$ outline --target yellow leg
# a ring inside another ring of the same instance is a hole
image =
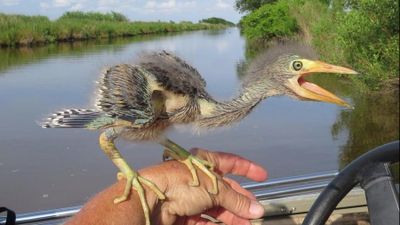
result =
[[[110,128],[101,134],[99,139],[100,147],[113,162],[117,166],[120,171],[117,175],[117,177],[119,180],[125,177],[127,181],[122,195],[114,199],[114,203],[117,204],[126,200],[131,192],[132,186],[138,193],[144,213],[146,221],[146,225],[150,225],[149,208],[145,197],[144,190],[142,185],[145,185],[155,192],[160,200],[164,200],[165,196],[154,183],[141,176],[130,167],[123,158],[115,146],[114,141],[117,135],[117,134],[113,128]]]
[[[160,144],[166,147],[163,157],[164,159],[169,157],[174,159],[183,163],[187,166],[191,173],[193,180],[189,185],[194,186],[199,186],[199,180],[197,172],[194,166],[195,165],[202,171],[211,179],[213,186],[212,190],[208,192],[214,194],[218,194],[218,189],[217,178],[215,174],[213,174],[214,166],[213,164],[205,160],[200,159],[197,157],[192,155],[186,150],[175,143],[168,139],[161,139]]]

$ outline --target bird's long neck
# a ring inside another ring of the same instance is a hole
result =
[[[265,98],[274,94],[275,93],[270,92],[270,93],[264,91],[266,87],[262,84],[256,84],[246,88],[243,88],[238,96],[230,101],[222,102],[214,102],[203,100],[205,102],[200,102],[201,116],[197,121],[197,125],[200,127],[210,128],[223,126],[231,124],[241,120],[251,112],[253,108]]]

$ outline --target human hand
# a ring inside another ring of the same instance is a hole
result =
[[[200,186],[194,188],[188,184],[193,180],[191,174],[185,165],[176,161],[169,161],[138,171],[141,175],[154,182],[167,197],[166,201],[159,201],[156,195],[146,187],[145,193],[147,202],[151,211],[151,223],[159,225],[216,225],[201,217],[200,214],[207,214],[229,225],[239,224],[244,225],[250,225],[248,219],[253,219],[261,217],[264,211],[261,205],[256,202],[253,194],[244,189],[236,182],[223,176],[227,174],[233,174],[243,176],[256,181],[266,180],[267,174],[263,168],[248,160],[232,154],[206,151],[197,149],[194,154],[214,164],[218,182],[218,194],[214,195],[208,192],[213,186],[209,177],[199,171]],[[85,224],[90,225],[102,225],[111,224],[132,225],[145,224],[142,207],[137,192],[133,190],[128,200],[117,204],[112,203],[114,199],[123,192],[126,180],[123,179],[99,193],[86,203],[79,213],[65,223],[71,225]]]
[[[200,186],[194,187],[188,185],[192,178],[190,173],[185,165],[176,161],[170,161],[151,168],[144,169],[140,173],[152,180],[156,180],[158,186],[164,188],[167,200],[156,205],[152,212],[152,224],[169,225],[211,225],[215,223],[201,217],[200,214],[206,214],[228,225],[238,224],[245,225],[250,225],[249,219],[255,219],[261,217],[264,212],[263,208],[255,199],[254,195],[250,192],[244,189],[235,181],[224,176],[228,174],[233,174],[243,176],[256,181],[262,181],[266,179],[267,173],[262,167],[250,161],[233,154],[209,151],[197,149],[193,153],[199,157],[213,163],[218,174],[218,187],[219,191],[217,195],[210,194],[207,190],[212,188],[211,180],[201,172],[199,170]],[[167,174],[167,175],[160,178],[160,174]]]

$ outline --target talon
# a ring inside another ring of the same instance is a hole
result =
[[[123,158],[116,147],[114,141],[117,135],[116,131],[111,127],[104,132],[100,135],[99,140],[100,147],[119,169],[120,172],[117,173],[117,179],[119,180],[126,179],[126,182],[123,194],[117,197],[113,200],[114,204],[118,204],[128,199],[129,195],[133,189],[137,192],[141,203],[145,218],[146,225],[150,225],[150,214],[149,209],[142,185],[143,184],[147,186],[156,193],[159,199],[164,200],[165,196],[154,183],[138,175],[127,163]]]
[[[180,161],[187,166],[190,171],[192,175],[192,181],[188,184],[191,186],[192,186],[196,187],[200,185],[196,169],[195,168],[192,161],[193,159],[190,157],[186,158],[188,159],[182,160]]]
[[[179,161],[187,166],[192,175],[192,181],[188,184],[191,186],[196,187],[200,185],[199,179],[198,176],[197,171],[194,165],[199,169],[205,173],[212,181],[213,186],[211,191],[209,191],[209,193],[214,194],[218,194],[217,178],[212,169],[210,168],[214,168],[214,165],[208,161],[202,160],[196,157],[196,156],[191,155],[186,158],[186,159],[182,160],[178,159],[178,161]]]
[[[114,204],[118,204],[128,199],[127,198],[127,197],[122,196],[120,197],[115,198],[113,202]]]
[[[200,184],[198,179],[193,179],[190,183],[189,181],[189,186],[196,187],[198,187]]]
[[[138,177],[138,182],[142,183],[150,188],[157,195],[158,199],[163,200],[167,199],[166,198],[166,196],[161,191],[154,183],[147,179],[143,177],[139,176]]]
[[[160,200],[165,200],[165,196],[161,191],[154,183],[147,179],[138,175],[137,173],[130,173],[126,174],[126,175],[121,172],[117,173],[117,178],[120,179],[126,178],[126,183],[123,195],[114,199],[114,204],[118,204],[122,202],[127,200],[130,193],[133,188],[138,194],[144,213],[146,221],[146,225],[150,225],[150,221],[149,210],[146,198],[144,192],[143,185],[145,185],[155,192],[157,196]]]
[[[125,176],[122,172],[118,172],[117,175],[117,180],[119,181],[125,178]]]
[[[114,203],[117,204],[126,200],[127,200],[128,197],[131,191],[132,187],[132,183],[134,178],[134,174],[133,173],[123,174],[122,172],[118,172],[117,175],[117,179],[121,179],[126,178],[126,182],[123,194],[120,196],[114,199]]]
[[[219,194],[218,193],[217,177],[215,176],[213,177],[209,177],[212,179],[213,187],[211,191],[208,193],[215,195]]]
[[[163,162],[167,161],[172,159],[168,151],[168,149],[165,149],[162,157]]]
[[[166,148],[164,152],[163,158],[170,157],[186,165],[190,171],[192,175],[193,180],[188,184],[191,186],[199,186],[199,180],[195,166],[206,174],[212,181],[213,188],[209,192],[212,194],[218,194],[218,189],[217,176],[213,172],[214,168],[213,164],[205,160],[203,160],[192,155],[186,150],[175,143],[168,139],[163,139],[158,142]]]
[[[214,194],[218,194],[218,189],[217,176],[212,172],[214,171],[209,169],[212,168],[213,168],[213,164],[207,161],[203,160],[191,155],[190,157],[194,165],[195,165],[202,171],[211,179],[213,186],[209,193]]]
[[[208,161],[204,160],[201,159],[196,157],[196,159],[206,167],[211,170],[214,171],[215,165],[212,163]]]

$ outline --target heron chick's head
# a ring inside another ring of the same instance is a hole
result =
[[[319,86],[306,80],[305,77],[313,73],[328,73],[351,74],[357,74],[356,71],[343,67],[333,65],[319,61],[306,59],[296,55],[282,55],[272,65],[266,66],[267,70],[262,71],[271,77],[267,78],[275,84],[280,86],[281,94],[287,95],[302,100],[310,100],[326,102],[335,104],[346,107],[351,107],[349,104],[335,95]]]

